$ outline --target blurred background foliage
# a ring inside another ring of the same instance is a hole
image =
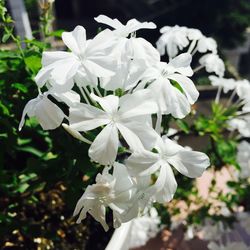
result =
[[[118,1],[110,0],[88,0],[84,1],[78,0],[55,0],[55,13],[57,18],[56,22],[57,28],[67,29],[71,29],[78,24],[88,27],[92,35],[95,34],[99,24],[92,22],[93,18],[100,14],[104,14],[114,18],[118,18],[124,22],[132,18],[136,18],[142,21],[152,21],[156,23],[159,28],[168,25],[170,26],[177,25],[200,29],[205,35],[214,37],[222,47],[234,47],[244,41],[244,33],[250,22],[250,2],[247,0],[195,0],[137,0],[136,2],[132,0],[122,0]],[[35,21],[39,13],[37,9],[37,0],[25,0],[29,15]],[[148,40],[154,43],[159,38],[158,30],[150,32],[142,31]]]
[[[36,39],[23,41],[26,46],[25,50],[20,48],[21,41],[13,33],[13,22],[4,9],[4,2],[0,0],[2,43],[16,43],[20,49],[0,49],[0,218],[0,249],[49,249],[44,247],[59,249],[102,249],[112,233],[104,234],[99,224],[88,218],[83,225],[76,226],[72,214],[75,204],[85,187],[93,182],[98,168],[90,162],[86,144],[79,142],[70,136],[61,128],[54,131],[44,132],[34,119],[28,119],[22,131],[18,132],[18,125],[21,118],[22,111],[27,101],[37,96],[38,92],[34,80],[35,75],[41,67],[41,55],[44,50],[53,49],[48,41],[52,37],[61,33],[45,34],[45,42]],[[183,0],[179,1],[167,0],[113,1],[109,0],[75,1],[55,0],[55,7],[56,19],[55,23],[57,28],[70,29],[77,24],[85,25],[93,36],[99,26],[93,22],[93,18],[101,13],[118,18],[123,21],[136,17],[140,20],[155,21],[159,27],[178,24],[201,29],[204,34],[214,36],[225,47],[231,47],[243,41],[245,28],[250,25],[250,2],[246,0]],[[183,134],[191,132],[201,136],[208,133],[216,141],[218,150],[213,148],[208,150],[215,152],[212,158],[213,164],[233,164],[237,165],[231,153],[236,149],[233,141],[228,143],[221,139],[221,126],[226,120],[214,120],[208,117],[202,117],[191,125],[180,121],[178,125]],[[33,28],[38,30],[41,11],[36,0],[25,0]],[[188,198],[191,192],[197,192],[191,188],[192,180],[181,181],[175,198]],[[153,43],[159,38],[158,30],[142,34]],[[163,222],[168,224],[170,220],[167,210],[162,207],[157,207],[162,213]],[[203,217],[206,209],[202,209],[199,214],[190,215],[190,220],[194,221]],[[230,184],[242,193],[243,188],[234,183]],[[247,191],[240,198],[245,199]],[[223,112],[217,108],[213,112]],[[34,32],[35,37],[40,33]],[[226,119],[232,114],[227,114]],[[224,146],[218,146],[220,142]],[[186,191],[190,186],[190,192]]]

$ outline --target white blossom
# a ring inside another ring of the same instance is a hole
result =
[[[167,202],[172,199],[177,187],[177,185],[171,166],[173,167],[182,174],[188,177],[193,178],[197,177],[202,175],[202,174],[209,165],[209,159],[204,153],[193,151],[187,150],[181,146],[174,142],[173,142],[165,136],[161,137],[163,138],[158,137],[155,147],[154,147],[157,151],[157,153],[146,151],[135,152],[130,156],[126,162],[129,171],[132,176],[147,176],[156,173],[159,169],[159,174],[155,184],[149,187],[149,192],[154,191],[154,197],[155,201],[163,203],[163,202]]]
[[[238,130],[240,134],[244,137],[250,137],[250,116],[249,114],[247,115],[235,118],[232,119],[228,121],[229,129],[229,130],[233,131],[234,130]]]
[[[89,155],[93,160],[105,165],[108,164],[112,164],[115,160],[117,153],[119,141],[118,132],[119,131],[132,150],[140,150],[142,146],[141,141],[145,142],[144,146],[149,147],[153,141],[154,135],[153,129],[151,128],[149,123],[145,123],[148,119],[148,115],[157,112],[157,106],[151,97],[149,90],[141,90],[132,94],[128,94],[119,99],[117,96],[111,95],[102,98],[98,97],[93,94],[91,96],[95,101],[99,103],[102,109],[96,108],[96,107],[81,103],[77,106],[70,108],[70,113],[69,117],[70,127],[78,131],[86,131],[94,129],[101,126],[106,125],[102,131],[96,137],[89,150]]]
[[[199,59],[200,64],[205,67],[206,71],[210,73],[215,72],[213,73],[217,74],[220,78],[224,76],[225,67],[224,63],[220,57],[216,54],[211,53],[207,54],[206,54]]]
[[[202,36],[199,40],[197,46],[197,50],[201,53],[207,53],[205,52],[210,51],[215,54],[217,53],[217,44],[215,40],[213,38]]]
[[[193,72],[190,65],[192,59],[191,55],[187,53],[184,53],[169,61],[169,63],[160,62],[153,67],[148,69],[144,74],[143,83],[152,82],[149,87],[152,91],[155,96],[157,102],[163,114],[171,114],[177,118],[182,118],[186,116],[191,110],[190,105],[195,103],[194,102],[198,99],[199,93],[191,79],[187,76],[192,76]],[[181,91],[170,82],[174,81],[178,83],[182,90]]]
[[[83,78],[93,80],[93,84],[97,84],[97,77],[108,77],[115,74],[114,72],[108,69],[114,59],[111,57],[107,57],[107,51],[106,49],[112,45],[112,32],[109,30],[105,30],[101,32],[92,40],[86,40],[86,32],[83,26],[78,26],[71,32],[63,32],[62,37],[65,44],[72,52],[64,52],[60,51],[56,52],[44,52],[42,59],[42,68],[36,76],[36,81],[38,86],[41,87],[48,81],[52,79],[56,85],[60,85],[65,91],[72,88],[72,82],[77,73],[81,74]]]
[[[167,53],[170,58],[174,57],[178,54],[178,50],[182,50],[184,48],[188,46],[189,42],[187,35],[187,28],[185,27],[181,27],[177,25],[173,26],[175,27],[165,26],[160,29],[160,31],[162,34],[158,40],[156,44],[157,48],[161,55],[163,55]],[[189,36],[192,36],[191,32],[190,34],[189,32]]]
[[[116,43],[113,47],[113,56],[117,58],[119,64],[125,61],[130,60],[144,60],[145,65],[152,65],[160,60],[160,56],[158,52],[149,42],[142,38],[138,38],[135,36],[135,32],[141,29],[155,29],[156,25],[151,22],[144,22],[142,23],[135,19],[130,20],[124,25],[116,19],[112,19],[104,15],[100,15],[94,19],[98,22],[105,24],[113,28],[113,34],[116,38]],[[127,37],[132,33],[131,37]]]
[[[217,77],[217,76],[212,75],[208,77],[210,78],[209,79],[212,85],[215,86],[219,86],[217,87],[221,86],[223,88],[223,92],[226,93],[227,93],[231,90],[234,90],[235,89],[237,84],[235,80],[231,78],[230,79],[226,79],[221,77]]]
[[[113,221],[114,227],[120,226],[121,222],[121,215],[129,204],[134,191],[134,184],[130,176],[129,176],[125,166],[115,161],[113,168],[113,174],[111,175],[108,167],[104,168],[103,173],[97,175],[95,184],[89,185],[77,203],[74,213],[74,217],[79,214],[79,216],[76,223],[80,223],[86,217],[86,213],[88,213],[101,223],[105,231],[109,230],[106,221],[105,216],[107,207],[111,208],[113,212]]]
[[[152,207],[149,211],[142,216],[134,219],[132,223],[132,228],[130,234],[129,244],[130,248],[134,248],[139,247],[145,245],[148,241],[150,239],[156,236],[160,229],[159,225],[160,223],[160,218],[158,214],[156,209]]]

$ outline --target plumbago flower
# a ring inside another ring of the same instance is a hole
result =
[[[156,25],[151,22],[144,22],[142,23],[135,19],[130,20],[124,25],[116,19],[112,19],[104,15],[100,15],[94,19],[100,23],[108,25],[114,29],[113,34],[116,39],[116,43],[113,49],[113,53],[119,58],[120,64],[124,59],[143,60],[146,65],[153,65],[155,62],[160,60],[160,56],[158,52],[149,42],[142,38],[138,38],[135,36],[135,32],[141,29],[155,29]],[[131,37],[127,36],[131,35]]]
[[[247,115],[234,118],[228,121],[229,129],[230,130],[232,131],[237,129],[241,136],[246,137],[250,137],[250,116],[248,113]]]
[[[109,30],[105,30],[101,32],[92,40],[86,40],[86,31],[83,26],[78,26],[71,32],[63,32],[62,37],[64,43],[72,52],[44,52],[42,59],[42,68],[36,76],[36,80],[38,87],[42,87],[46,82],[52,79],[52,86],[56,86],[61,90],[68,90],[72,88],[73,84],[73,80],[77,73],[81,75],[83,79],[95,85],[97,84],[97,77],[108,77],[115,74],[114,72],[108,69],[113,60],[112,57],[107,57],[108,49],[112,44],[113,33]]]
[[[216,73],[219,77],[223,77],[224,75],[225,70],[225,66],[223,60],[216,54],[214,54],[210,53],[212,54],[207,54],[201,57],[199,61],[201,65],[205,67],[207,72],[211,73],[212,72]]]
[[[146,192],[152,193],[155,201],[162,203],[170,201],[172,199],[177,187],[177,184],[171,166],[175,168],[179,172],[184,175],[191,178],[195,178],[201,176],[205,170],[210,164],[209,159],[204,153],[188,150],[183,147],[172,141],[166,136],[162,137],[158,136],[154,149],[158,152],[145,151],[141,152],[133,152],[126,162],[129,172],[133,176],[137,176],[141,177],[150,176],[156,173],[159,169],[159,174],[157,179],[155,183],[151,186],[150,186]]]
[[[158,40],[156,44],[159,51],[161,55],[164,55],[167,51],[168,56],[171,58],[175,57],[178,53],[178,50],[182,50],[184,48],[188,46],[189,42],[187,31],[187,27],[181,27],[177,25],[173,27],[167,26],[165,26],[160,29],[160,31],[162,34],[160,38]]]
[[[84,193],[77,203],[74,213],[75,216],[79,214],[78,218],[77,223],[79,223],[85,218],[87,212],[92,215],[95,219],[101,223],[106,232],[109,228],[106,222],[106,207],[112,208],[113,212],[114,227],[118,227],[121,223],[120,216],[129,204],[131,200],[132,195],[134,186],[132,178],[128,175],[127,168],[122,164],[115,162],[114,167],[113,174],[111,175],[108,167],[104,168],[103,173],[97,175],[95,184],[88,186]]]
[[[201,57],[199,61],[200,65],[194,70],[197,71],[205,67],[205,68],[208,73],[215,72],[218,76],[223,77],[225,69],[224,63],[217,54],[217,45],[216,41],[212,38],[204,36],[199,30],[185,27],[186,26],[181,27],[177,25],[172,27],[168,26],[161,28],[160,31],[162,34],[156,43],[158,50],[162,56],[167,54],[170,59],[176,57],[181,50],[182,53],[184,49],[188,47],[187,52],[193,55],[197,52],[203,54],[209,52]]]
[[[70,108],[70,112],[69,119],[71,128],[78,131],[86,131],[94,129],[101,126],[106,125],[100,133],[96,137],[89,150],[89,156],[95,161],[104,165],[112,164],[116,159],[119,143],[118,130],[132,150],[140,150],[142,147],[141,141],[145,142],[144,145],[147,149],[154,140],[154,131],[150,125],[149,119],[148,115],[156,112],[157,106],[154,101],[150,96],[150,92],[147,90],[142,90],[134,93],[125,95],[121,98],[111,95],[101,98],[91,93],[91,98],[100,104],[102,109],[81,103],[74,107]]]
[[[48,98],[49,94],[60,102],[63,102],[69,106],[74,106],[75,104],[80,102],[80,95],[75,92],[71,90],[71,91],[61,93],[57,93],[52,89],[49,91],[44,93],[40,93],[37,97],[29,101],[26,105],[23,111],[22,117],[19,126],[19,131],[21,130],[24,124],[26,114],[30,117],[36,117],[39,123],[44,130],[51,130],[56,128],[60,126],[63,120],[66,116],[61,109]]]
[[[160,137],[162,115],[169,114],[177,118],[182,118],[190,112],[190,106],[195,103],[199,94],[191,78],[193,71],[190,66],[192,58],[190,53],[183,53],[176,57],[174,52],[168,63],[160,62],[160,54],[149,42],[142,38],[137,38],[134,33],[141,29],[152,29],[156,27],[152,22],[140,22],[135,19],[130,20],[124,25],[116,19],[101,15],[94,19],[113,28],[104,30],[90,40],[86,40],[86,31],[82,26],[78,26],[71,32],[63,32],[62,37],[65,44],[70,50],[69,52],[43,52],[42,67],[35,78],[39,91],[39,95],[27,103],[24,109],[19,128],[21,129],[25,120],[25,116],[36,117],[43,129],[47,130],[54,129],[62,124],[66,131],[75,138],[90,145],[88,154],[92,161],[103,166],[104,170],[96,176],[96,183],[87,187],[77,204],[74,215],[79,215],[77,222],[81,222],[87,212],[103,225],[104,229],[109,230],[105,218],[105,213],[107,206],[113,211],[114,225],[116,227],[136,217],[154,202],[166,202],[172,199],[177,187],[172,167],[181,173],[192,178],[199,177],[209,164],[209,159],[205,154],[186,149],[172,141],[165,136]],[[198,42],[202,35],[198,30],[185,28],[185,34],[179,47],[185,47],[189,40],[193,42],[190,52]],[[58,106],[58,102],[65,103],[69,110],[62,109]],[[88,140],[89,130],[93,136],[93,141]],[[119,147],[124,153],[122,158],[119,154]],[[175,37],[180,36],[177,27]],[[152,181],[154,176],[157,176],[156,182]],[[128,159],[124,161],[124,154]],[[173,37],[169,40],[174,43]]]
[[[186,116],[190,111],[190,105],[194,103],[198,98],[199,94],[192,80],[188,77],[192,76],[193,72],[190,65],[192,58],[191,54],[184,53],[169,61],[169,63],[161,62],[152,67],[147,70],[143,76],[143,80],[142,85],[150,81],[149,89],[151,89],[153,94],[154,95],[162,113],[165,114],[171,114],[177,118],[182,118]],[[176,83],[179,85],[182,91],[173,85]]]

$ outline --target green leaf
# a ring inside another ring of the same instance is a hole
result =
[[[7,42],[11,35],[11,33],[8,33],[4,34],[2,38],[2,42],[5,43]]]
[[[16,148],[15,146],[16,150],[30,153],[38,157],[42,157],[43,156],[43,152],[40,151],[30,146],[22,147],[17,146]]]
[[[10,85],[12,86],[12,87],[16,89],[17,89],[23,93],[27,93],[28,92],[28,88],[23,84],[19,83],[14,83]]]
[[[23,193],[28,189],[30,185],[28,183],[24,183],[20,185],[16,191],[16,192]]]
[[[29,55],[31,56],[27,56],[25,59],[25,63],[29,70],[30,69],[32,72],[32,73],[36,74],[38,72],[42,65],[41,64],[41,58],[37,55]]]
[[[57,30],[50,33],[50,36],[52,36],[56,37],[61,38],[62,34],[64,31],[65,30],[60,29],[62,30]]]
[[[9,116],[10,114],[10,112],[7,106],[2,103],[0,99],[0,109],[2,109],[3,114]]]
[[[183,120],[176,120],[176,124],[177,124],[179,128],[187,134],[190,132],[190,129],[188,124]]]

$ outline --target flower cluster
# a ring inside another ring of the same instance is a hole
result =
[[[170,201],[173,197],[177,187],[173,168],[182,174],[191,178],[201,176],[203,172],[209,165],[209,158],[203,153],[189,150],[172,141],[165,135],[161,133],[162,116],[168,114],[176,118],[183,118],[189,113],[199,94],[191,78],[193,71],[190,65],[192,58],[190,50],[177,56],[175,52],[168,47],[185,47],[189,40],[198,44],[197,50],[201,52],[212,51],[213,55],[207,55],[199,61],[210,71],[218,71],[209,67],[210,61],[218,60],[216,53],[216,45],[211,38],[206,38],[196,30],[185,29],[185,34],[178,44],[173,44],[177,40],[172,36],[181,30],[177,27],[165,41],[171,54],[169,62],[161,61],[159,52],[146,40],[136,36],[136,32],[141,29],[153,29],[157,27],[151,22],[140,22],[135,19],[129,20],[125,25],[116,19],[112,19],[100,14],[95,20],[110,27],[100,32],[92,39],[87,39],[84,27],[78,26],[71,32],[64,32],[61,38],[70,51],[44,52],[42,59],[42,68],[35,78],[39,91],[39,96],[28,102],[24,109],[19,129],[21,129],[25,121],[25,116],[35,117],[44,130],[55,129],[61,125],[74,137],[90,145],[88,154],[92,161],[103,166],[103,172],[97,175],[95,184],[88,186],[76,206],[74,215],[79,215],[77,222],[81,222],[88,212],[108,230],[108,226],[105,219],[106,208],[110,208],[113,212],[114,228],[136,217],[154,202],[164,203]],[[67,114],[61,107],[59,103],[64,103],[68,108]],[[126,153],[127,158],[121,157],[120,152]],[[164,28],[164,32],[168,32],[168,28]]]
[[[187,50],[187,52],[193,55],[196,53],[204,54],[199,60],[200,65],[193,71],[199,70],[203,68],[209,73],[214,73],[220,77],[224,77],[225,66],[223,61],[218,55],[217,48],[217,44],[215,40],[202,34],[200,30],[191,28],[188,28],[184,26],[181,27],[177,25],[173,27],[167,26],[160,29],[161,35],[157,42],[157,47],[161,55],[167,54],[169,58],[175,57],[180,51]]]

